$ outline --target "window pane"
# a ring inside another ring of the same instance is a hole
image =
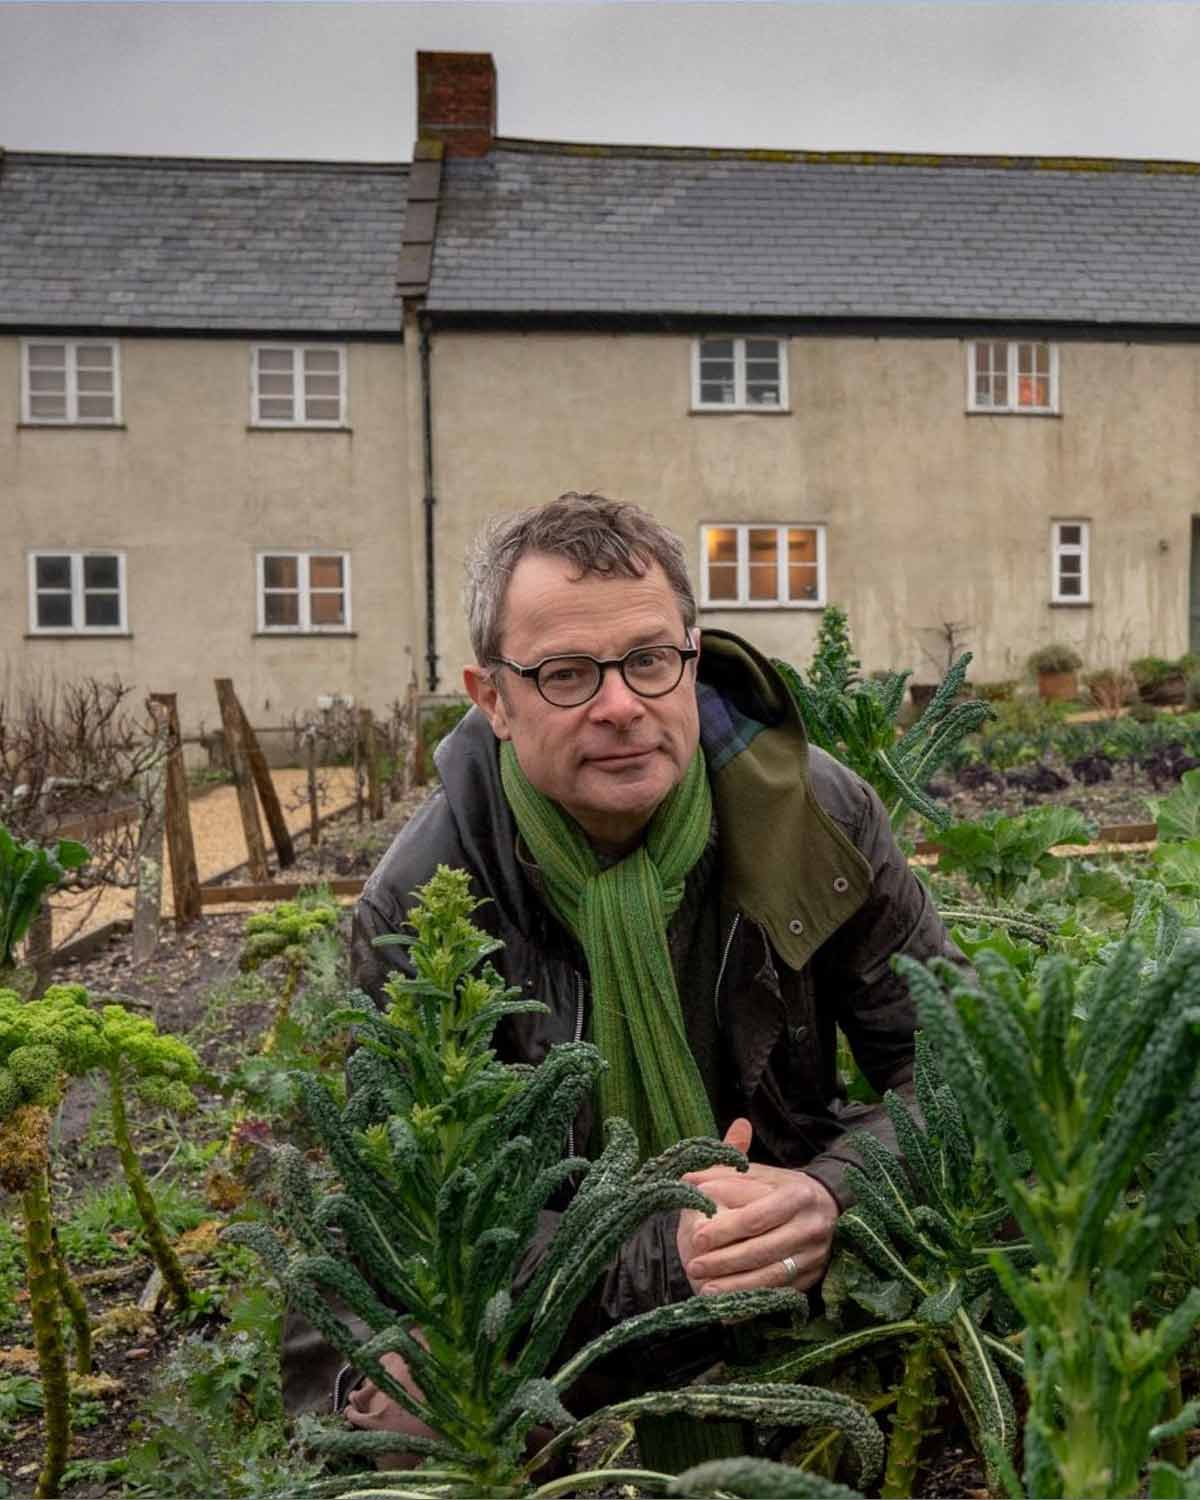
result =
[[[66,396],[62,395],[32,395],[30,399],[30,414],[32,418],[45,420],[66,419]]]
[[[259,392],[261,396],[286,396],[290,398],[293,390],[293,384],[290,374],[268,374],[260,374],[259,385]]]
[[[1081,596],[1081,577],[1061,577],[1060,582],[1060,593],[1064,596]]]
[[[259,419],[267,421],[291,421],[293,416],[293,409],[291,400],[272,397],[259,400]]]
[[[1060,557],[1059,566],[1061,576],[1076,575],[1082,575],[1082,558],[1080,554],[1067,554]]]
[[[1008,382],[1006,372],[998,372],[993,376],[992,385],[992,396],[991,405],[1002,407],[1008,405]]]
[[[305,402],[305,417],[306,421],[336,422],[340,415],[340,403],[336,397],[332,398],[322,397],[310,398]]]
[[[59,556],[47,555],[37,557],[35,565],[36,584],[38,589],[71,589],[71,564],[69,556]]]
[[[84,600],[85,624],[90,627],[114,627],[120,624],[119,605],[119,596],[114,593],[87,593]]]
[[[700,350],[701,360],[718,359],[732,361],[734,356],[734,341],[730,337],[721,339],[706,339],[701,341]]]
[[[789,569],[789,599],[795,601],[814,601],[818,599],[818,575],[816,565],[790,564]]]
[[[70,594],[48,593],[37,595],[37,620],[39,628],[70,628],[72,624],[72,602]]]
[[[61,393],[66,391],[66,371],[61,368],[32,368],[29,373],[29,390],[33,393]]]
[[[341,589],[343,580],[342,573],[343,558],[337,556],[314,556],[309,559],[310,585],[313,589],[329,588],[334,589]]]
[[[119,588],[118,565],[118,557],[111,555],[98,555],[83,557],[84,590],[91,589],[115,590]]]
[[[269,589],[297,589],[299,584],[298,573],[298,558],[289,556],[268,556],[263,559],[265,587]]]
[[[1059,526],[1059,540],[1062,545],[1080,545],[1082,537],[1082,528],[1079,524],[1071,525],[1064,524]]]
[[[737,563],[737,532],[732,528],[714,528],[706,528],[705,537],[706,555],[710,563],[720,562]]]
[[[748,531],[749,563],[749,598],[757,601],[778,599],[778,571],[777,567],[778,535],[775,528],[756,528]]]
[[[1050,371],[1050,344],[1039,344],[1035,346],[1036,356],[1036,372],[1048,376]]]
[[[82,420],[112,420],[114,416],[114,403],[111,395],[99,396],[79,395],[78,400],[78,417]]]
[[[29,368],[54,368],[65,369],[66,359],[66,346],[62,344],[30,344],[27,349]]]
[[[329,350],[310,349],[305,352],[305,369],[310,373],[315,371],[334,372],[335,377],[340,368],[339,352],[335,349]]]
[[[708,574],[708,594],[711,601],[737,600],[737,570],[735,565],[718,563],[709,565]]]
[[[717,382],[706,381],[701,383],[700,396],[702,404],[733,404],[735,397],[734,383],[731,376],[727,381]]]
[[[290,374],[293,364],[292,350],[288,349],[259,348],[258,353],[258,368],[260,372],[267,371],[286,371]]]
[[[748,362],[755,361],[769,361],[774,368],[778,369],[779,357],[779,342],[774,339],[746,339],[746,357]]]
[[[77,379],[77,388],[80,392],[99,393],[111,393],[112,387],[112,370],[80,370]]]
[[[1033,374],[1034,345],[1020,342],[1017,346],[1018,374]]]
[[[814,529],[804,528],[791,528],[788,533],[788,554],[790,564],[806,563],[815,565],[817,556],[817,534]]]
[[[81,346],[76,348],[76,363],[79,370],[112,370],[112,346],[101,345],[99,346]]]
[[[327,396],[338,397],[340,389],[340,382],[337,375],[315,374],[308,374],[305,381],[305,391],[308,396]]]
[[[310,598],[310,611],[313,625],[341,625],[345,623],[344,598],[343,592],[314,592]]]
[[[299,626],[299,596],[295,593],[266,593],[264,597],[264,621],[267,626]]]

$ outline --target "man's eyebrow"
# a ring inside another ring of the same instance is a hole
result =
[[[660,630],[652,630],[641,633],[626,645],[623,651],[616,653],[618,657],[622,656],[633,650],[652,645],[679,645],[673,638],[670,626]],[[573,656],[586,656],[599,659],[599,653],[573,646],[542,649],[536,660],[543,660],[550,657]]]

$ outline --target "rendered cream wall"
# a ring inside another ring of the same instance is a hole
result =
[[[1076,642],[1091,667],[1154,652],[1178,656],[1188,646],[1188,580],[1191,516],[1200,509],[1200,346],[1093,342],[1060,344],[1061,417],[966,415],[965,343],[957,339],[794,338],[789,342],[790,415],[690,414],[690,340],[676,335],[442,333],[434,343],[434,400],[438,506],[439,628],[443,678],[456,680],[468,650],[458,602],[462,551],[480,519],[576,489],[594,489],[643,504],[683,534],[696,573],[701,522],[823,523],[828,529],[828,600],[846,605],[864,667],[916,667],[918,679],[934,680],[921,648],[936,651],[939,622],[964,623],[976,681],[1019,676],[1029,651],[1055,638]],[[1075,516],[1091,519],[1092,609],[1050,607],[1050,522]],[[804,662],[811,652],[818,616],[805,610],[704,610],[700,624],[737,630],[768,652]]]
[[[397,343],[348,345],[348,432],[249,430],[250,341],[123,338],[121,344],[124,430],[19,428],[19,339],[0,337],[0,492],[7,543],[0,561],[0,648],[8,681],[118,674],[138,690],[177,691],[185,732],[220,723],[211,679],[230,675],[254,724],[272,726],[309,707],[320,693],[345,693],[380,710],[406,689],[414,630],[406,445],[404,349]],[[108,547],[126,551],[129,639],[28,639],[27,553],[59,548]],[[352,625],[357,637],[257,637],[255,553],[273,548],[347,550],[351,555]]]

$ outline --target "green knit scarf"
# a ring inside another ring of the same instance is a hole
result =
[[[528,782],[510,742],[501,745],[501,780],[520,833],[538,865],[548,905],[582,944],[592,983],[592,1038],[609,1066],[600,1081],[600,1116],[624,1116],[635,1128],[643,1157],[655,1155],[684,1138],[717,1134],[713,1111],[686,1036],[666,935],[667,924],[682,900],[685,878],[706,847],[711,825],[712,805],[704,757],[698,749],[682,781],[659,805],[638,848],[616,864],[603,869],[578,824]]]

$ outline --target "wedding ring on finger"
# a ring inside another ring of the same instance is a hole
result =
[[[799,1265],[793,1257],[789,1255],[783,1258],[781,1262],[786,1274],[788,1281],[794,1280],[799,1274]]]

